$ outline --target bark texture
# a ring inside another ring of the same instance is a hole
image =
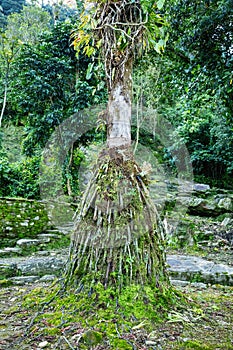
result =
[[[107,110],[107,145],[109,148],[118,147],[124,147],[128,148],[131,144],[131,117],[132,83],[132,60],[128,60],[127,63],[118,67],[118,72],[117,79],[109,90],[109,100]]]

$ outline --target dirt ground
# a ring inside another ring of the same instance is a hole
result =
[[[123,345],[114,347],[106,339],[97,345],[83,346],[80,341],[82,334],[88,331],[88,327],[82,327],[76,324],[70,325],[61,329],[59,334],[52,335],[45,334],[44,328],[34,330],[26,335],[27,328],[35,314],[35,310],[21,306],[25,296],[39,285],[26,285],[3,288],[0,291],[0,298],[1,302],[0,311],[0,349],[18,350],[31,349],[29,350],[50,349],[90,349],[94,350],[109,349],[161,350],[177,349],[228,350],[233,349],[233,287],[213,286],[207,286],[207,288],[188,286],[182,288],[183,293],[187,296],[190,302],[190,307],[180,312],[171,312],[163,323],[154,324],[154,329],[148,333],[142,324],[127,332],[119,333],[118,337],[127,342],[128,346]],[[38,286],[47,289],[49,288],[49,284],[41,284]]]

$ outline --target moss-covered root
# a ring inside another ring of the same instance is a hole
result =
[[[97,167],[84,195],[77,216],[76,229],[72,241],[69,263],[66,274],[66,283],[76,283],[87,284],[101,282],[105,287],[109,285],[116,285],[120,287],[133,283],[161,285],[168,282],[165,267],[163,229],[157,211],[150,198],[146,185],[147,180],[134,160],[130,152],[122,150],[109,150],[100,156]]]

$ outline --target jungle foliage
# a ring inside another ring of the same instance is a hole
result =
[[[22,196],[31,198],[39,196],[38,171],[42,150],[56,126],[74,113],[94,103],[99,104],[105,100],[105,94],[102,71],[93,64],[92,74],[87,73],[90,60],[82,55],[78,61],[75,56],[75,51],[71,45],[70,34],[74,24],[72,18],[65,21],[58,21],[55,25],[45,26],[43,34],[32,42],[20,42],[16,34],[13,41],[17,43],[17,53],[11,57],[9,70],[7,76],[11,76],[8,80],[7,101],[3,119],[4,128],[10,125],[22,126],[24,130],[21,147],[25,159],[13,163],[9,162],[8,153],[2,144],[2,150],[4,156],[1,157],[1,164],[2,186],[1,195]],[[4,83],[4,55],[2,55],[1,73],[1,79]],[[22,179],[22,169],[26,168],[30,179]],[[17,178],[20,178],[21,187],[17,186]],[[7,27],[7,31],[11,31],[12,27]],[[0,88],[2,96],[4,91]]]
[[[176,128],[175,132],[179,134],[181,141],[185,142],[190,153],[196,178],[202,181],[207,181],[213,185],[226,186],[231,186],[233,153],[233,136],[232,132],[233,122],[233,87],[232,82],[233,60],[232,56],[233,20],[233,0],[224,1],[214,0],[196,1],[176,0],[167,2],[167,13],[170,26],[170,37],[165,54],[161,63],[161,78],[159,82],[162,94],[160,102],[161,113],[167,117]]]
[[[26,3],[26,1],[24,0],[0,0],[0,28],[2,28],[6,25],[7,21],[7,16],[11,14],[12,13],[19,12]]]
[[[165,118],[172,123],[177,141],[172,145],[173,150],[179,147],[181,143],[185,143],[190,153],[196,180],[230,188],[233,171],[233,102],[233,69],[232,46],[233,0],[207,0],[203,1],[167,0],[162,11],[168,25],[166,30],[169,35],[164,54],[160,55],[149,52],[146,58],[137,61],[135,65],[135,76],[134,97],[143,102],[144,106],[154,109],[161,120]],[[22,157],[12,163],[10,152],[2,141],[0,163],[1,195],[33,197],[39,197],[38,180],[37,173],[42,149],[56,126],[72,114],[94,104],[105,103],[106,95],[104,75],[97,58],[89,58],[80,53],[77,60],[69,37],[79,13],[61,6],[59,10],[59,16],[54,17],[54,8],[45,7],[49,20],[34,41],[22,42],[17,32],[10,23],[11,12],[17,12],[18,17],[25,1],[0,1],[0,19],[2,29],[0,47],[0,102],[2,111],[7,76],[7,100],[2,120],[3,126],[1,132],[3,140],[6,127],[10,125],[20,126],[24,130],[20,143]],[[171,149],[164,147],[159,153],[160,160],[170,160]],[[152,140],[154,135],[144,135],[143,129],[141,133],[144,139]],[[94,129],[83,142],[93,139]],[[144,2],[149,6],[149,1]]]

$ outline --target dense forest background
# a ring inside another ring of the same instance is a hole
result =
[[[76,57],[70,36],[78,21],[83,4],[78,1],[76,8],[62,1],[49,5],[42,1],[27,1],[0,0],[0,165],[0,196],[19,196],[27,198],[40,198],[39,183],[39,170],[43,148],[56,127],[73,114],[93,105],[104,104],[106,100],[106,90],[103,68],[98,57],[89,58],[83,54]],[[169,38],[163,54],[148,53],[144,59],[136,62],[134,72],[134,90],[135,104],[143,103],[143,106],[156,111],[156,117],[161,121],[168,120],[173,126],[174,141],[169,148],[157,143],[152,132],[140,130],[140,141],[151,149],[159,160],[173,169],[173,161],[171,153],[185,143],[191,158],[195,180],[221,187],[232,188],[233,161],[233,0],[167,0],[162,14],[166,19]],[[67,154],[67,163],[64,167],[64,191],[72,197],[76,197],[79,191],[77,170],[84,156],[80,146],[103,139],[104,128],[90,130],[82,139],[76,141],[72,154]],[[17,147],[12,147],[12,139]]]

